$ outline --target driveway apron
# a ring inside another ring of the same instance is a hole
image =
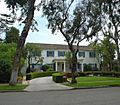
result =
[[[70,87],[63,85],[59,83],[56,83],[52,81],[52,77],[41,77],[43,78],[38,78],[30,80],[29,82],[29,86],[23,90],[28,91],[40,91],[53,90],[68,90],[73,88],[71,87]]]

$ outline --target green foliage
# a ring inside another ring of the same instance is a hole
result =
[[[45,72],[37,72],[29,73],[26,75],[26,79],[29,80],[40,77],[43,77],[50,76],[54,73],[57,73],[54,71],[49,71]]]
[[[84,71],[88,71],[92,70],[91,66],[88,64],[84,64]]]
[[[77,77],[86,76],[91,76],[89,75],[94,76],[100,76],[113,77],[120,77],[120,72],[116,72],[104,71],[85,71],[83,72],[76,72],[78,73],[77,76]],[[64,73],[65,76],[66,74],[67,78],[71,78],[72,77],[71,73]]]
[[[102,19],[101,23],[102,31],[104,35],[105,36],[109,37],[112,41],[113,42],[115,42],[116,47],[116,51],[118,63],[118,67],[120,64],[120,56],[119,52],[120,46],[119,47],[120,36],[119,31],[120,33],[120,23],[119,25],[120,21],[120,8],[119,10],[120,5],[120,1],[118,0],[96,0],[98,1],[94,0],[94,3],[96,3],[101,7],[97,9],[100,9],[101,13],[102,17],[101,15],[101,21]]]
[[[53,71],[53,68],[50,67],[46,70],[49,71]]]
[[[32,43],[27,43],[25,47],[26,51],[28,51],[30,55],[31,56],[35,57],[36,56],[41,56],[41,50],[39,46],[39,45]]]
[[[41,69],[44,71],[53,71],[53,67],[52,69],[48,64],[44,64],[46,65],[42,65]]]
[[[16,49],[16,44],[12,43],[14,44],[9,44],[1,43],[0,46],[0,82],[8,82],[9,81],[12,68],[13,59]]]
[[[71,63],[72,57],[72,53],[70,51],[65,53],[65,58],[67,62]]]
[[[53,74],[52,75],[53,81],[57,83],[62,83],[63,82],[63,78],[64,74],[62,73],[55,73]]]
[[[12,27],[8,30],[7,30],[5,39],[5,43],[18,43],[19,37],[19,30],[17,28],[13,27]]]
[[[85,39],[87,39],[91,38],[96,35],[96,34],[101,28],[99,24],[102,22],[98,16],[100,11],[99,12],[98,6],[96,6],[92,5],[92,2],[85,0],[77,0],[75,3],[75,0],[51,0],[53,1],[49,0],[51,1],[45,2],[43,4],[43,16],[45,16],[47,18],[48,22],[48,28],[51,29],[52,33],[54,33],[58,31],[62,32],[61,33],[64,37],[66,42],[67,42],[69,50],[70,50],[72,54],[71,65],[72,67],[71,72],[73,72],[73,82],[76,82],[74,72],[76,71],[77,59],[77,54],[79,50],[79,43]]]
[[[102,62],[102,66],[106,67],[104,66],[108,67],[106,66],[109,65],[109,68],[107,69],[112,70],[113,61],[115,57],[116,45],[111,41],[109,37],[105,37],[103,40],[102,39],[100,43],[93,43],[95,42],[91,43],[90,47],[91,45],[92,47],[95,51],[97,54],[97,58],[99,63],[101,64]]]

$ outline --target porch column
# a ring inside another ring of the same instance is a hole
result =
[[[55,62],[55,71],[58,71],[58,62]]]
[[[64,73],[66,70],[66,62],[64,60]]]
[[[83,73],[84,69],[83,71],[84,67],[82,63],[81,65],[81,69]]]

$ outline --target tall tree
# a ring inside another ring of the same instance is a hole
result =
[[[46,17],[48,21],[48,29],[49,27],[52,31],[52,33],[55,33],[57,31],[61,32],[65,39],[68,45],[72,55],[71,67],[72,79],[71,83],[75,83],[77,82],[75,78],[77,76],[75,76],[77,69],[77,54],[79,50],[79,43],[85,39],[88,39],[96,34],[96,32],[100,30],[101,29],[100,24],[99,26],[101,20],[100,19],[98,16],[99,12],[100,12],[97,6],[93,5],[92,4],[89,0],[79,1],[81,0],[51,0],[49,1],[44,1],[43,6],[43,13]]]
[[[105,37],[103,40],[102,39],[100,43],[93,43],[95,42],[91,43],[92,48],[94,49],[98,56],[98,60],[100,60],[100,64],[104,70],[103,65],[105,68],[106,66],[108,70],[112,71],[113,67],[113,61],[115,57],[116,46],[115,45],[110,39],[109,37]]]
[[[28,0],[27,3],[28,8],[27,9],[27,15],[25,21],[24,20],[25,25],[22,32],[20,37],[19,40],[18,44],[17,45],[16,55],[15,56],[13,64],[14,62],[13,67],[13,68],[10,81],[10,85],[15,85],[17,82],[17,77],[19,68],[20,60],[21,55],[25,41],[31,26],[34,15],[35,5],[34,7],[35,1],[36,0]]]
[[[95,1],[96,0],[94,0],[95,2],[97,1],[98,4],[99,2],[100,8],[99,8],[100,10],[102,15],[102,19],[101,23],[102,27],[102,31],[104,35],[109,37],[115,42],[117,49],[117,53],[118,67],[120,64],[120,49],[119,51],[120,47],[119,45],[120,43],[120,1],[118,0],[97,0]]]
[[[13,9],[13,14],[15,14],[15,9],[16,11],[15,7],[16,8],[20,9],[21,7],[21,18],[20,16],[19,20],[22,20],[22,16],[26,19],[21,23],[24,23],[25,24],[22,31],[20,36],[19,39],[18,44],[17,42],[17,47],[16,52],[13,63],[13,67],[11,76],[9,84],[12,85],[16,85],[17,81],[17,77],[19,68],[20,60],[21,56],[25,41],[31,26],[32,26],[34,14],[35,7],[34,3],[35,5],[35,0],[23,0],[19,1],[15,0],[5,0],[5,1],[8,5],[9,8]]]
[[[36,25],[37,23],[33,17],[34,17],[34,13],[35,9],[39,10],[41,5],[41,2],[42,0],[40,2],[38,5],[35,5],[35,1],[37,0],[4,0],[6,3],[8,8],[10,9],[11,13],[9,14],[0,14],[0,32],[3,32],[7,30],[9,25],[10,24],[14,23],[16,20],[21,21],[24,25],[23,29],[19,38],[19,40],[17,44],[16,54],[15,55],[13,63],[13,67],[11,77],[9,84],[12,85],[16,85],[17,81],[18,70],[19,68],[20,61],[21,55],[25,41],[27,36],[30,29],[33,30],[37,30]],[[19,11],[19,18],[17,15],[17,11]]]
[[[17,28],[13,27],[10,28],[10,29],[6,31],[5,43],[18,43],[19,37],[19,30]]]

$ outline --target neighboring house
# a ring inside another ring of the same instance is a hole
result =
[[[40,47],[41,51],[41,56],[43,59],[42,65],[47,64],[49,65],[56,71],[69,72],[71,68],[70,65],[66,60],[65,53],[68,52],[69,52],[68,45],[56,44],[47,44],[35,43],[31,43],[34,44]],[[80,71],[84,71],[84,67],[87,63],[88,64],[90,65],[92,69],[99,68],[99,64],[96,57],[94,56],[96,56],[94,51],[92,50],[90,46],[81,46],[80,45],[79,50],[77,57],[78,59],[77,70]],[[33,55],[31,62],[32,63],[30,64],[35,64],[36,60],[36,59],[40,57],[34,57]],[[41,63],[37,65],[36,66],[37,67],[35,67],[35,65],[34,66],[34,68],[36,68],[37,68],[40,69]]]

